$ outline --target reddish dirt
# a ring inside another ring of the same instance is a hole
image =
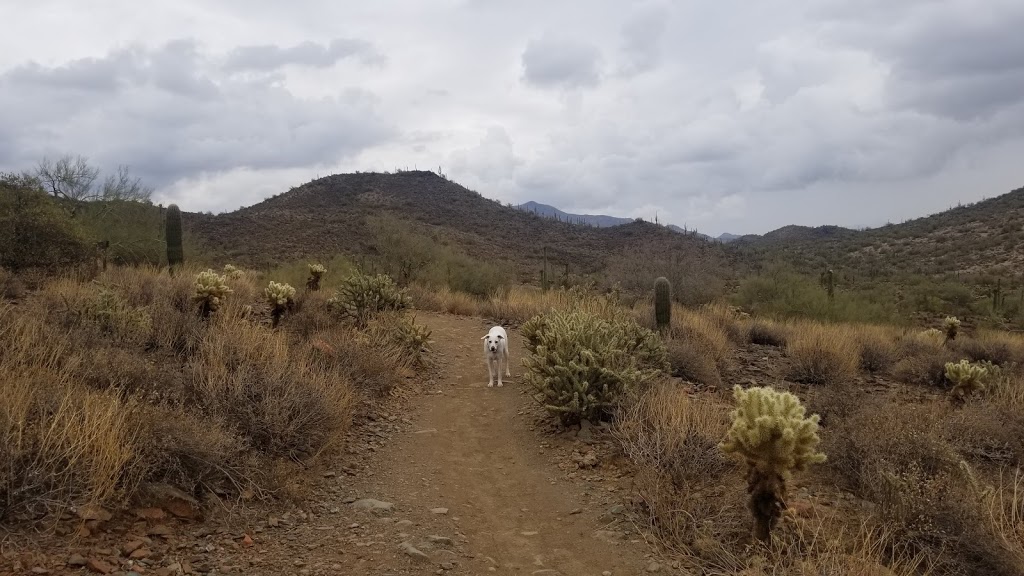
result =
[[[122,574],[365,574],[370,575],[437,574],[597,575],[678,574],[672,567],[653,557],[654,551],[629,521],[626,509],[630,478],[615,455],[614,444],[599,427],[580,433],[558,431],[529,395],[521,380],[521,346],[517,332],[510,330],[513,377],[501,388],[487,388],[487,372],[480,339],[489,326],[479,319],[421,313],[417,319],[433,329],[435,377],[399,406],[381,409],[353,432],[346,455],[316,472],[303,505],[247,505],[223,512],[211,511],[206,522],[179,518],[117,518],[96,524],[88,537],[11,535],[5,545],[0,572],[17,573],[84,574],[107,568]],[[354,505],[364,498],[390,503],[388,510],[362,510]],[[91,563],[95,566],[69,566],[69,561]]]

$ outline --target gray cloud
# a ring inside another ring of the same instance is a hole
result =
[[[128,0],[113,0],[85,11],[70,0],[51,0],[44,6],[0,7],[0,20],[17,20],[0,41],[0,169],[23,168],[46,154],[83,153],[110,166],[128,162],[158,188],[158,195],[205,209],[232,209],[328,172],[442,166],[448,176],[488,196],[511,202],[540,200],[572,211],[658,218],[710,232],[762,232],[788,223],[853,225],[903,219],[1020,187],[1019,157],[1024,150],[1024,7],[1020,0],[987,0],[983,9],[969,0],[844,0],[690,3],[649,0],[627,3],[615,0],[411,2],[344,4],[302,0],[302,8],[261,0],[152,2],[127,25],[118,26]],[[48,29],[53,40],[39,45],[35,30]],[[74,26],[53,15],[74,14]]]
[[[599,69],[600,55],[597,49],[587,44],[566,39],[559,39],[547,35],[529,41],[522,55],[523,79],[529,84],[544,88],[557,87],[568,88],[591,87],[596,86],[600,80],[600,73]]]
[[[287,65],[296,65],[317,68],[327,68],[348,57],[357,57],[365,63],[379,64],[383,62],[383,57],[367,42],[362,40],[340,38],[332,40],[329,44],[324,45],[309,41],[285,48],[274,45],[244,46],[236,48],[229,53],[225,59],[224,68],[229,71],[271,71]]]
[[[15,159],[20,165],[30,165],[43,156],[82,151],[101,164],[128,164],[150,183],[161,187],[183,177],[242,168],[271,169],[330,164],[390,137],[394,129],[376,114],[376,98],[360,89],[344,88],[328,96],[312,98],[299,97],[270,79],[241,79],[216,75],[216,57],[202,52],[193,41],[176,41],[154,49],[134,48],[116,51],[103,58],[75,60],[54,68],[35,64],[18,67],[0,75],[0,107],[7,112],[0,126],[0,139],[21,153]]]

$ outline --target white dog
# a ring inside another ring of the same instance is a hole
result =
[[[489,372],[489,380],[488,387],[493,387],[495,373],[497,373],[497,387],[503,387],[501,367],[504,360],[505,368],[505,377],[511,377],[508,364],[509,358],[507,336],[506,331],[500,326],[494,326],[489,330],[488,334],[481,338],[484,342],[485,357]]]

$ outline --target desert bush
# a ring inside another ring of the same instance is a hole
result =
[[[1002,367],[1007,367],[1013,364],[1021,364],[1024,360],[1024,344],[1019,337],[1003,332],[983,330],[968,338],[961,338],[956,341],[956,349],[968,359],[975,362],[987,361]]]
[[[786,346],[787,341],[787,331],[785,327],[777,323],[771,321],[760,319],[755,319],[750,323],[749,334],[749,341],[753,344],[780,347]]]
[[[943,345],[944,337],[940,332],[931,333],[927,332],[910,332],[900,337],[897,342],[897,347],[899,359],[893,369],[894,375],[900,380],[909,383],[941,387],[945,387],[947,383],[945,375],[945,366],[947,362],[954,362],[958,360],[954,351]]]
[[[858,344],[860,352],[860,369],[872,373],[884,373],[889,371],[897,361],[898,355],[896,340],[888,329],[878,326],[869,326],[863,325],[855,328],[852,333]]]
[[[391,278],[385,275],[374,275],[354,274],[345,280],[332,298],[328,302],[331,308],[341,316],[352,321],[359,327],[365,327],[370,319],[376,314],[387,311],[403,310],[411,306],[411,301],[405,290],[395,285]]]
[[[758,540],[766,541],[785,508],[786,492],[793,472],[804,471],[809,465],[824,462],[827,456],[818,452],[818,415],[805,417],[805,409],[796,396],[787,392],[779,392],[769,387],[753,387],[745,390],[739,386],[734,386],[734,397],[738,407],[731,413],[732,423],[721,446],[724,452],[737,455],[746,461],[748,469],[749,508],[754,520],[753,534]]]
[[[402,376],[407,375],[411,367],[408,356],[395,343],[388,341],[380,341],[347,327],[334,327],[315,334],[311,337],[311,358],[322,365],[324,369],[338,373],[351,382],[355,391],[364,398],[376,399],[386,396],[397,387]]]
[[[285,334],[270,332],[245,320],[223,317],[205,334],[197,355],[190,363],[193,376],[191,384],[193,393],[212,413],[220,415],[233,431],[248,440],[252,448],[269,455],[297,458],[314,456],[337,440],[349,424],[352,399],[351,388],[348,381],[338,374],[323,370],[305,354],[290,347]]]
[[[732,347],[725,331],[715,317],[705,311],[693,311],[678,306],[673,314],[670,329],[666,335],[670,364],[673,375],[712,386],[721,385],[721,373],[729,364],[732,354]]]
[[[664,344],[653,332],[636,324],[624,313],[613,319],[582,311],[567,312],[552,311],[532,318],[522,328],[528,354],[524,362],[527,369],[526,380],[537,392],[535,398],[551,412],[558,415],[563,424],[571,424],[583,419],[595,421],[609,417],[621,396],[642,381],[653,378],[668,368]]]
[[[897,403],[888,398],[867,402],[829,437],[826,447],[830,455],[830,465],[857,495],[878,505],[878,522],[884,522],[895,530],[897,538],[930,558],[940,573],[959,573],[1005,575],[1019,574],[1024,567],[1024,557],[1007,548],[988,510],[987,499],[997,489],[983,481],[975,469],[962,459],[953,446],[944,439],[949,413],[941,404],[921,405]]]
[[[14,271],[35,267],[54,268],[78,264],[86,261],[93,253],[91,240],[74,219],[56,201],[45,194],[31,178],[0,173],[0,266]]]
[[[806,323],[797,325],[786,347],[786,354],[790,361],[786,371],[787,378],[797,382],[826,385],[835,384],[852,379],[856,375],[860,360],[860,351],[857,342],[845,327]]]

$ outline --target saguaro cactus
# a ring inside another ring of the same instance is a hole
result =
[[[828,297],[832,301],[834,298],[835,287],[834,274],[833,270],[830,269],[825,272],[824,277],[824,282]]]
[[[668,279],[664,277],[660,277],[655,280],[654,287],[654,308],[656,325],[659,330],[667,330],[671,323],[671,285]]]
[[[182,239],[182,221],[180,209],[175,203],[168,206],[166,213],[166,240],[168,265],[173,268],[174,266],[182,264],[184,259]]]

